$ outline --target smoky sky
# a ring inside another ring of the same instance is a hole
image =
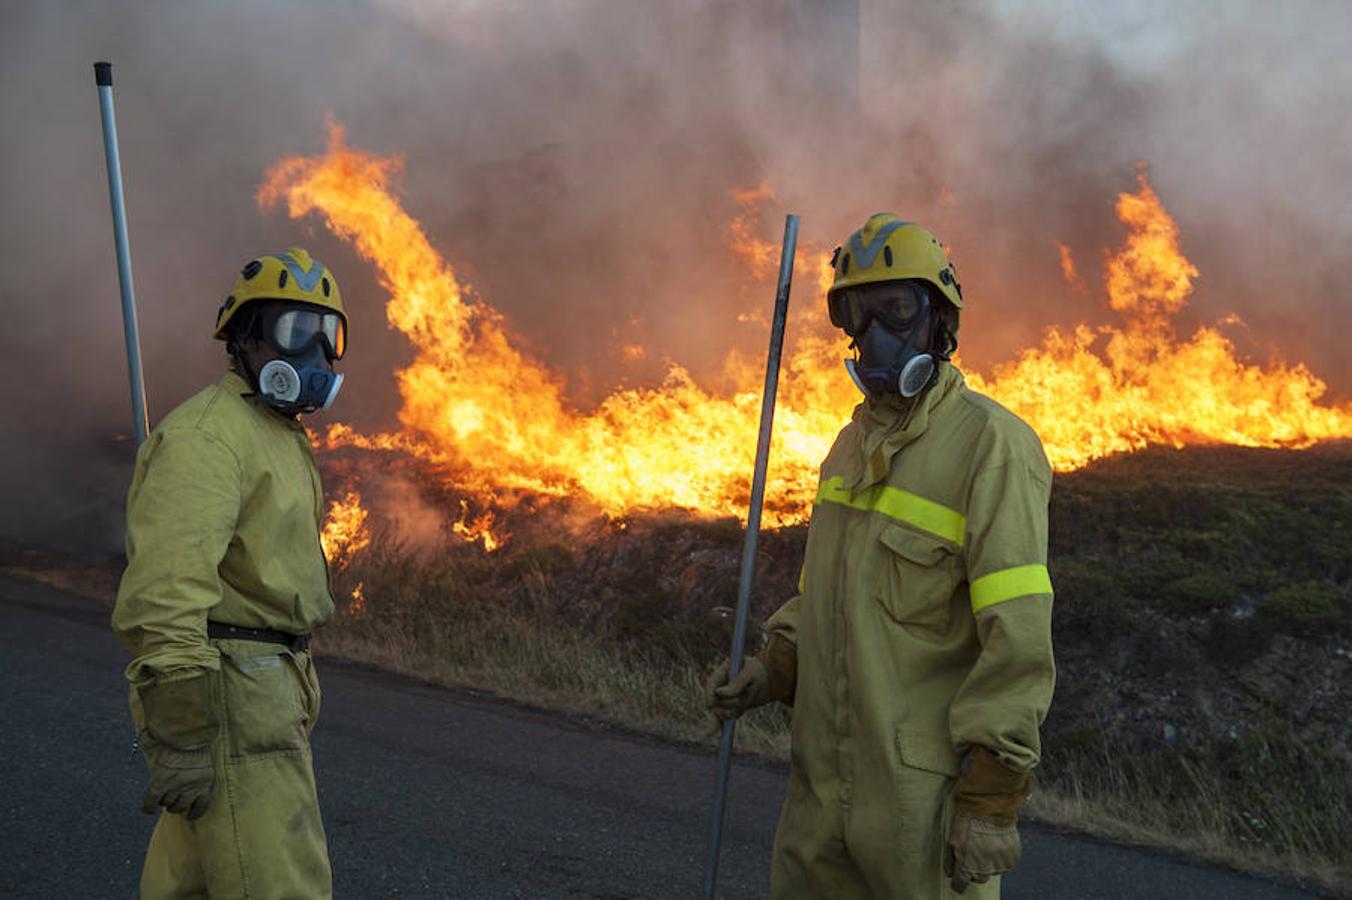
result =
[[[712,381],[730,348],[763,354],[764,323],[737,317],[772,300],[726,247],[735,189],[768,183],[776,197],[763,206],[762,236],[775,242],[785,211],[802,214],[804,248],[830,248],[872,212],[889,209],[928,226],[952,249],[969,303],[962,330],[965,364],[983,370],[1037,341],[1046,325],[1113,322],[1101,299],[1103,254],[1124,236],[1111,208],[1144,163],[1202,277],[1180,324],[1183,333],[1234,312],[1246,323],[1226,329],[1251,360],[1304,360],[1343,401],[1352,393],[1346,350],[1352,270],[1352,6],[1340,3],[1085,4],[1068,2],[834,2],[830,0],[576,0],[268,2],[19,0],[0,8],[0,295],[6,315],[0,351],[7,400],[0,535],[97,553],[116,551],[132,448],[121,318],[92,61],[112,60],[147,387],[153,420],[215,378],[225,360],[209,326],[239,267],[252,256],[300,242],[338,273],[353,321],[345,387],[333,417],[367,429],[393,426],[399,402],[391,372],[411,358],[404,337],[387,329],[375,272],[318,222],[258,209],[254,197],[265,168],[282,157],[323,152],[326,116],[346,126],[352,147],[405,159],[400,196],[437,247],[484,299],[503,311],[519,344],[559,372],[573,401],[585,407],[619,385],[655,384],[672,362]],[[1088,290],[1076,295],[1062,281],[1056,243],[1069,244]],[[804,284],[794,297],[805,309],[821,300]],[[646,346],[642,360],[623,361],[624,345]]]

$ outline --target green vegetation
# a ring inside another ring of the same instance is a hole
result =
[[[1275,620],[1299,626],[1307,626],[1313,629],[1336,629],[1345,627],[1349,620],[1349,611],[1352,607],[1352,596],[1346,586],[1341,586],[1329,581],[1308,580],[1283,585],[1265,595],[1259,603],[1258,610]]]
[[[1120,839],[1143,840],[1235,865],[1314,876],[1325,889],[1352,891],[1352,725],[1346,713],[1352,702],[1348,643],[1352,624],[1352,447],[1334,445],[1296,454],[1231,448],[1152,451],[1114,459],[1056,479],[1051,516],[1051,560],[1057,599],[1058,694],[1044,731],[1043,790],[1033,808],[1042,818]]]

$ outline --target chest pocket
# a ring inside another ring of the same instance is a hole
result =
[[[889,616],[899,623],[915,629],[932,629],[940,633],[948,631],[952,596],[961,578],[961,561],[959,555],[944,541],[895,524],[887,527],[880,536],[883,559],[874,597]]]

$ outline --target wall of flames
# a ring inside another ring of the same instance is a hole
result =
[[[320,445],[394,450],[434,463],[487,507],[517,491],[585,498],[607,515],[676,507],[716,516],[745,516],[764,372],[759,365],[730,355],[726,368],[737,390],[718,394],[699,385],[677,365],[658,387],[616,390],[590,411],[569,405],[558,376],[511,345],[500,313],[462,281],[390,190],[402,160],[374,156],[346,146],[342,129],[334,124],[324,156],[283,160],[268,171],[258,199],[263,208],[283,201],[293,219],[315,214],[375,266],[387,300],[386,319],[410,340],[416,353],[411,365],[394,373],[402,400],[399,431],[365,435],[341,424],[331,426]],[[1185,340],[1177,336],[1173,318],[1186,303],[1198,272],[1180,252],[1177,228],[1142,171],[1137,192],[1119,195],[1115,212],[1129,231],[1124,244],[1107,256],[1106,293],[1121,325],[1048,329],[1042,343],[984,375],[968,372],[969,383],[1013,410],[1036,428],[1057,471],[1071,470],[1103,456],[1156,444],[1177,446],[1217,443],[1301,449],[1323,439],[1352,437],[1352,404],[1321,404],[1326,385],[1301,363],[1244,363],[1231,342],[1215,327],[1202,327]],[[825,322],[820,297],[830,279],[823,248],[800,246],[795,304],[777,408],[765,523],[775,527],[805,521],[816,489],[816,468],[859,398],[842,367],[846,344]],[[769,193],[763,188],[738,194],[744,212],[729,229],[729,243],[756,279],[771,278],[778,248],[759,238],[755,212]],[[361,505],[351,494],[330,514],[334,553],[357,552],[339,540]],[[493,548],[492,519],[473,519],[464,507],[455,531]],[[1083,291],[1069,250],[1061,247],[1061,265],[1072,290]]]

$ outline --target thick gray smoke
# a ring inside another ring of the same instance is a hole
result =
[[[1232,334],[1259,361],[1275,350],[1308,363],[1344,399],[1352,390],[1343,337],[1349,323],[1352,154],[1352,6],[1339,3],[1132,4],[1129,12],[1067,2],[834,2],[830,0],[710,0],[644,4],[628,0],[307,2],[174,0],[107,3],[19,0],[0,8],[0,296],[7,316],[0,343],[9,424],[0,451],[4,504],[0,535],[98,553],[120,546],[120,503],[130,471],[129,406],[92,61],[112,59],[152,418],[214,379],[224,360],[208,326],[239,265],[256,253],[302,242],[340,274],[355,334],[338,416],[366,429],[392,426],[399,401],[390,372],[410,357],[403,337],[386,329],[375,273],[318,223],[259,211],[253,197],[265,168],[284,156],[322,152],[326,113],[347,127],[353,147],[406,157],[403,198],[435,244],[509,320],[526,349],[566,374],[571,397],[584,406],[619,384],[653,383],[673,360],[710,379],[731,347],[763,353],[764,325],[737,321],[749,304],[767,304],[726,246],[735,188],[770,184],[763,234],[774,242],[783,211],[803,214],[806,240],[830,247],[871,212],[888,208],[927,225],[952,247],[971,305],[963,330],[965,362],[980,370],[1035,342],[1046,324],[1111,321],[1095,290],[1076,296],[1062,284],[1056,242],[1068,243],[1090,288],[1100,281],[1103,251],[1123,235],[1111,212],[1117,192],[1133,190],[1139,161],[1182,229],[1184,251],[1203,273],[1183,326],[1238,312],[1250,326]],[[651,351],[639,362],[621,362],[619,348],[638,343]]]

